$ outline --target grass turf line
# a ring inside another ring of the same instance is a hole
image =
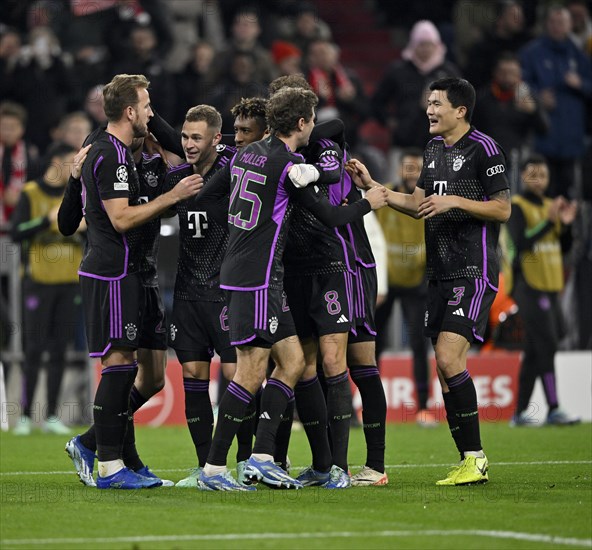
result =
[[[545,536],[582,540],[585,548],[592,534],[592,426],[588,424],[569,428],[511,429],[505,424],[483,423],[483,441],[491,464],[490,483],[482,486],[457,488],[436,487],[433,482],[446,474],[447,468],[435,469],[432,464],[452,463],[458,458],[445,425],[431,431],[411,425],[390,425],[387,434],[387,464],[396,465],[388,470],[391,483],[386,487],[330,491],[315,488],[296,492],[275,491],[264,488],[253,494],[219,494],[169,488],[140,491],[100,491],[81,486],[74,473],[45,476],[0,476],[0,546],[24,548],[24,544],[8,546],[1,541],[33,539],[84,539],[106,538],[101,548],[193,548],[198,547],[240,548],[391,548],[395,545],[406,548],[456,548],[460,545],[483,548],[528,548],[563,547],[560,541],[545,543]],[[72,465],[63,450],[67,438],[40,434],[19,438],[4,433],[0,435],[0,473],[20,471],[69,471]],[[137,428],[138,447],[144,460],[153,470],[189,468],[195,464],[195,457],[186,428]],[[293,433],[289,455],[294,466],[306,466],[311,459],[303,432]],[[351,430],[350,464],[363,464],[365,454],[362,430]],[[539,539],[504,538],[478,535],[474,531],[530,534]],[[64,541],[50,547],[74,548],[83,545]],[[168,478],[176,481],[185,476],[183,471],[166,473]],[[529,465],[525,463],[563,461],[568,463]],[[261,533],[278,533],[277,538],[261,538]],[[229,456],[229,466],[234,466],[234,446]],[[250,533],[253,538],[236,539],[242,533]],[[347,532],[347,538],[331,534]]]

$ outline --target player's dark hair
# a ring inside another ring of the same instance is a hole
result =
[[[262,132],[266,130],[266,109],[267,101],[265,98],[257,97],[251,97],[249,98],[241,98],[240,102],[231,108],[231,113],[234,118],[240,117],[246,119],[254,119]]]
[[[475,105],[476,97],[476,93],[472,84],[465,79],[454,77],[445,77],[432,82],[429,86],[430,90],[446,91],[448,100],[454,108],[462,106],[466,107],[465,121],[470,123]]]
[[[147,89],[150,84],[147,78],[143,75],[138,75],[118,74],[103,88],[104,110],[106,116],[109,122],[116,122],[120,120],[125,109],[129,106],[135,107],[138,103],[138,90],[143,88]]]
[[[268,88],[268,92],[270,96],[272,95],[281,89],[286,88],[301,88],[313,91],[311,86],[306,79],[303,74],[295,74],[293,75],[289,75],[281,76],[275,79],[269,84]]]
[[[16,118],[20,121],[23,126],[26,126],[28,114],[26,108],[20,104],[12,101],[5,101],[0,104],[0,117],[5,116]]]
[[[308,123],[312,117],[314,109],[318,103],[318,98],[312,91],[301,88],[283,88],[270,97],[267,104],[266,115],[267,125],[273,133],[284,136],[290,136],[298,127],[298,121],[302,118]]]
[[[527,168],[528,165],[539,165],[543,164],[547,165],[547,160],[543,155],[536,153],[532,153],[522,162],[520,166],[520,170],[523,171]]]
[[[190,108],[187,112],[185,118],[185,122],[194,122],[205,121],[209,128],[214,128],[217,132],[221,132],[222,122],[222,116],[213,106],[201,104]]]

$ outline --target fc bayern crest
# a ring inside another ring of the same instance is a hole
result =
[[[147,184],[151,187],[157,187],[158,183],[158,179],[155,173],[151,171],[145,174],[145,180]]]
[[[279,324],[278,321],[277,317],[272,317],[269,321],[269,329],[271,334],[275,334],[276,330],[277,332],[278,324]]]
[[[137,335],[137,329],[136,325],[132,323],[128,323],[125,327],[126,331],[126,337],[130,340],[135,340]]]
[[[455,158],[453,162],[453,170],[455,171],[459,171],[461,168],[465,160],[463,156],[458,156],[460,157]]]

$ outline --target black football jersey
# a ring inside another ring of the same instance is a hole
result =
[[[143,286],[158,286],[157,260],[158,254],[161,221],[160,217],[156,217],[145,224],[135,229],[139,233],[140,259],[140,265],[139,269]],[[168,167],[164,159],[158,154],[152,155],[143,152],[141,160],[136,166],[140,184],[140,203],[146,203],[153,200],[163,192],[164,182]]]
[[[114,136],[102,130],[97,136],[82,167],[82,199],[83,211],[87,224],[87,242],[79,271],[79,275],[109,280],[119,279],[140,269],[142,251],[140,245],[141,238],[137,228],[124,234],[118,233],[112,225],[103,205],[103,201],[116,198],[127,198],[130,205],[140,205],[140,184],[135,164],[129,148]]]
[[[282,261],[291,210],[290,196],[296,191],[287,173],[291,165],[303,162],[303,156],[290,151],[284,142],[273,135],[242,148],[232,162],[230,167],[231,177],[230,202],[228,215],[229,241],[221,272],[221,287],[230,290],[258,290],[266,288],[282,289],[284,271]]]
[[[336,143],[328,139],[322,139],[304,151],[306,162],[314,164],[321,174],[316,184],[300,191],[294,195],[294,203],[284,258],[286,276],[310,275],[336,273],[348,271],[355,274],[355,255],[348,239],[343,237],[339,228],[329,228],[323,223],[307,208],[300,204],[300,198],[309,193],[322,196],[335,206],[341,205],[350,191],[351,180],[343,168],[344,160],[344,153]]]
[[[176,209],[179,219],[179,252],[174,294],[175,299],[188,300],[214,301],[219,302],[224,300],[224,294],[220,287],[220,268],[228,242],[227,203],[221,220],[218,212],[213,212],[214,207],[220,209],[220,205],[208,203],[201,200],[201,193],[177,204]],[[226,168],[229,162],[236,152],[236,148],[220,144],[217,148],[218,155],[212,167],[204,176],[204,189],[206,189],[213,176],[218,172]],[[174,168],[167,174],[165,188],[170,190],[182,179],[193,173],[193,167],[186,163]]]
[[[417,186],[424,189],[426,197],[433,194],[461,196],[476,201],[487,201],[492,195],[509,187],[506,171],[506,161],[503,149],[491,138],[472,127],[454,146],[447,147],[441,137],[434,138],[426,145],[423,168]],[[493,286],[497,287],[499,268],[497,249],[500,223],[482,221],[459,209],[452,209],[426,220],[425,229],[427,264],[427,279],[483,278]]]

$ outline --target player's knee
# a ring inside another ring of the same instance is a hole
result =
[[[457,373],[460,362],[460,358],[453,351],[446,348],[441,348],[437,347],[435,351],[435,355],[437,367],[442,373],[446,379],[447,378]]]
[[[347,364],[344,357],[337,354],[326,354],[323,358],[323,369],[325,376],[329,377],[339,375],[347,370]]]

